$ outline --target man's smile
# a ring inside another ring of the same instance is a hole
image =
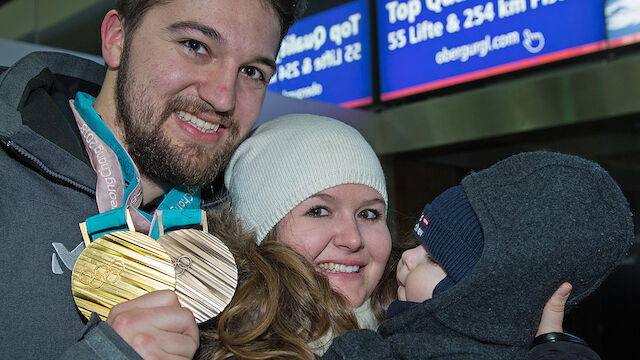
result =
[[[219,124],[213,123],[205,121],[190,113],[183,111],[175,111],[176,115],[182,120],[188,123],[195,128],[200,131],[204,133],[216,133],[221,125]]]

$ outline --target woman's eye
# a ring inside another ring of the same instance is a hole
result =
[[[381,213],[377,210],[373,209],[368,209],[360,212],[360,216],[365,219],[370,220],[374,220],[379,218],[380,214]]]
[[[326,216],[328,215],[328,211],[326,208],[320,207],[313,207],[315,208],[311,208],[307,213],[307,215],[314,217],[319,217]]]
[[[187,47],[189,50],[194,52],[198,54],[205,54],[207,51],[205,45],[200,42],[195,40],[190,39],[188,40],[183,41],[183,45]]]
[[[264,82],[266,79],[264,75],[261,70],[257,69],[256,67],[250,66],[246,66],[241,69],[241,72],[252,79]]]

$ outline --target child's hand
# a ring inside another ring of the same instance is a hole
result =
[[[567,300],[572,289],[571,285],[569,283],[565,282],[557,289],[547,302],[543,310],[543,312],[536,336],[553,332],[563,332],[563,328],[562,326],[564,314],[564,308]]]

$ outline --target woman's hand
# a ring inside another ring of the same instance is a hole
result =
[[[543,310],[543,312],[536,336],[553,332],[563,332],[563,328],[562,326],[564,315],[564,308],[567,300],[572,289],[571,285],[569,283],[565,282],[557,289],[547,302]]]

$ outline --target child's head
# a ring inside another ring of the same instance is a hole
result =
[[[390,321],[380,332],[387,334],[397,330],[406,334],[421,331],[424,348],[440,348],[453,344],[445,333],[479,340],[483,345],[491,343],[526,348],[535,333],[540,320],[539,310],[562,282],[571,282],[572,290],[567,302],[567,310],[594,291],[622,259],[634,239],[633,222],[627,201],[616,183],[603,168],[594,162],[570,155],[540,151],[515,155],[501,161],[484,170],[473,172],[462,179],[460,187],[449,189],[425,208],[424,217],[414,230],[418,239],[444,270],[438,274],[426,270],[436,268],[427,263],[426,252],[422,253],[422,267],[414,268],[416,274],[399,272],[397,277],[406,287],[398,294],[421,304],[410,306],[400,303],[388,310],[393,316],[404,309],[412,309]],[[428,294],[412,292],[415,287],[424,289]],[[429,281],[415,282],[419,274]],[[433,299],[424,301],[431,291],[435,294]],[[515,358],[502,355],[489,358]]]
[[[432,203],[425,206],[422,214],[414,228],[414,235],[421,244],[417,247],[404,252],[397,269],[398,291],[398,300],[420,302],[429,299],[446,290],[457,283],[469,274],[482,255],[483,239],[482,229],[465,193],[462,186],[455,186],[440,194]]]

